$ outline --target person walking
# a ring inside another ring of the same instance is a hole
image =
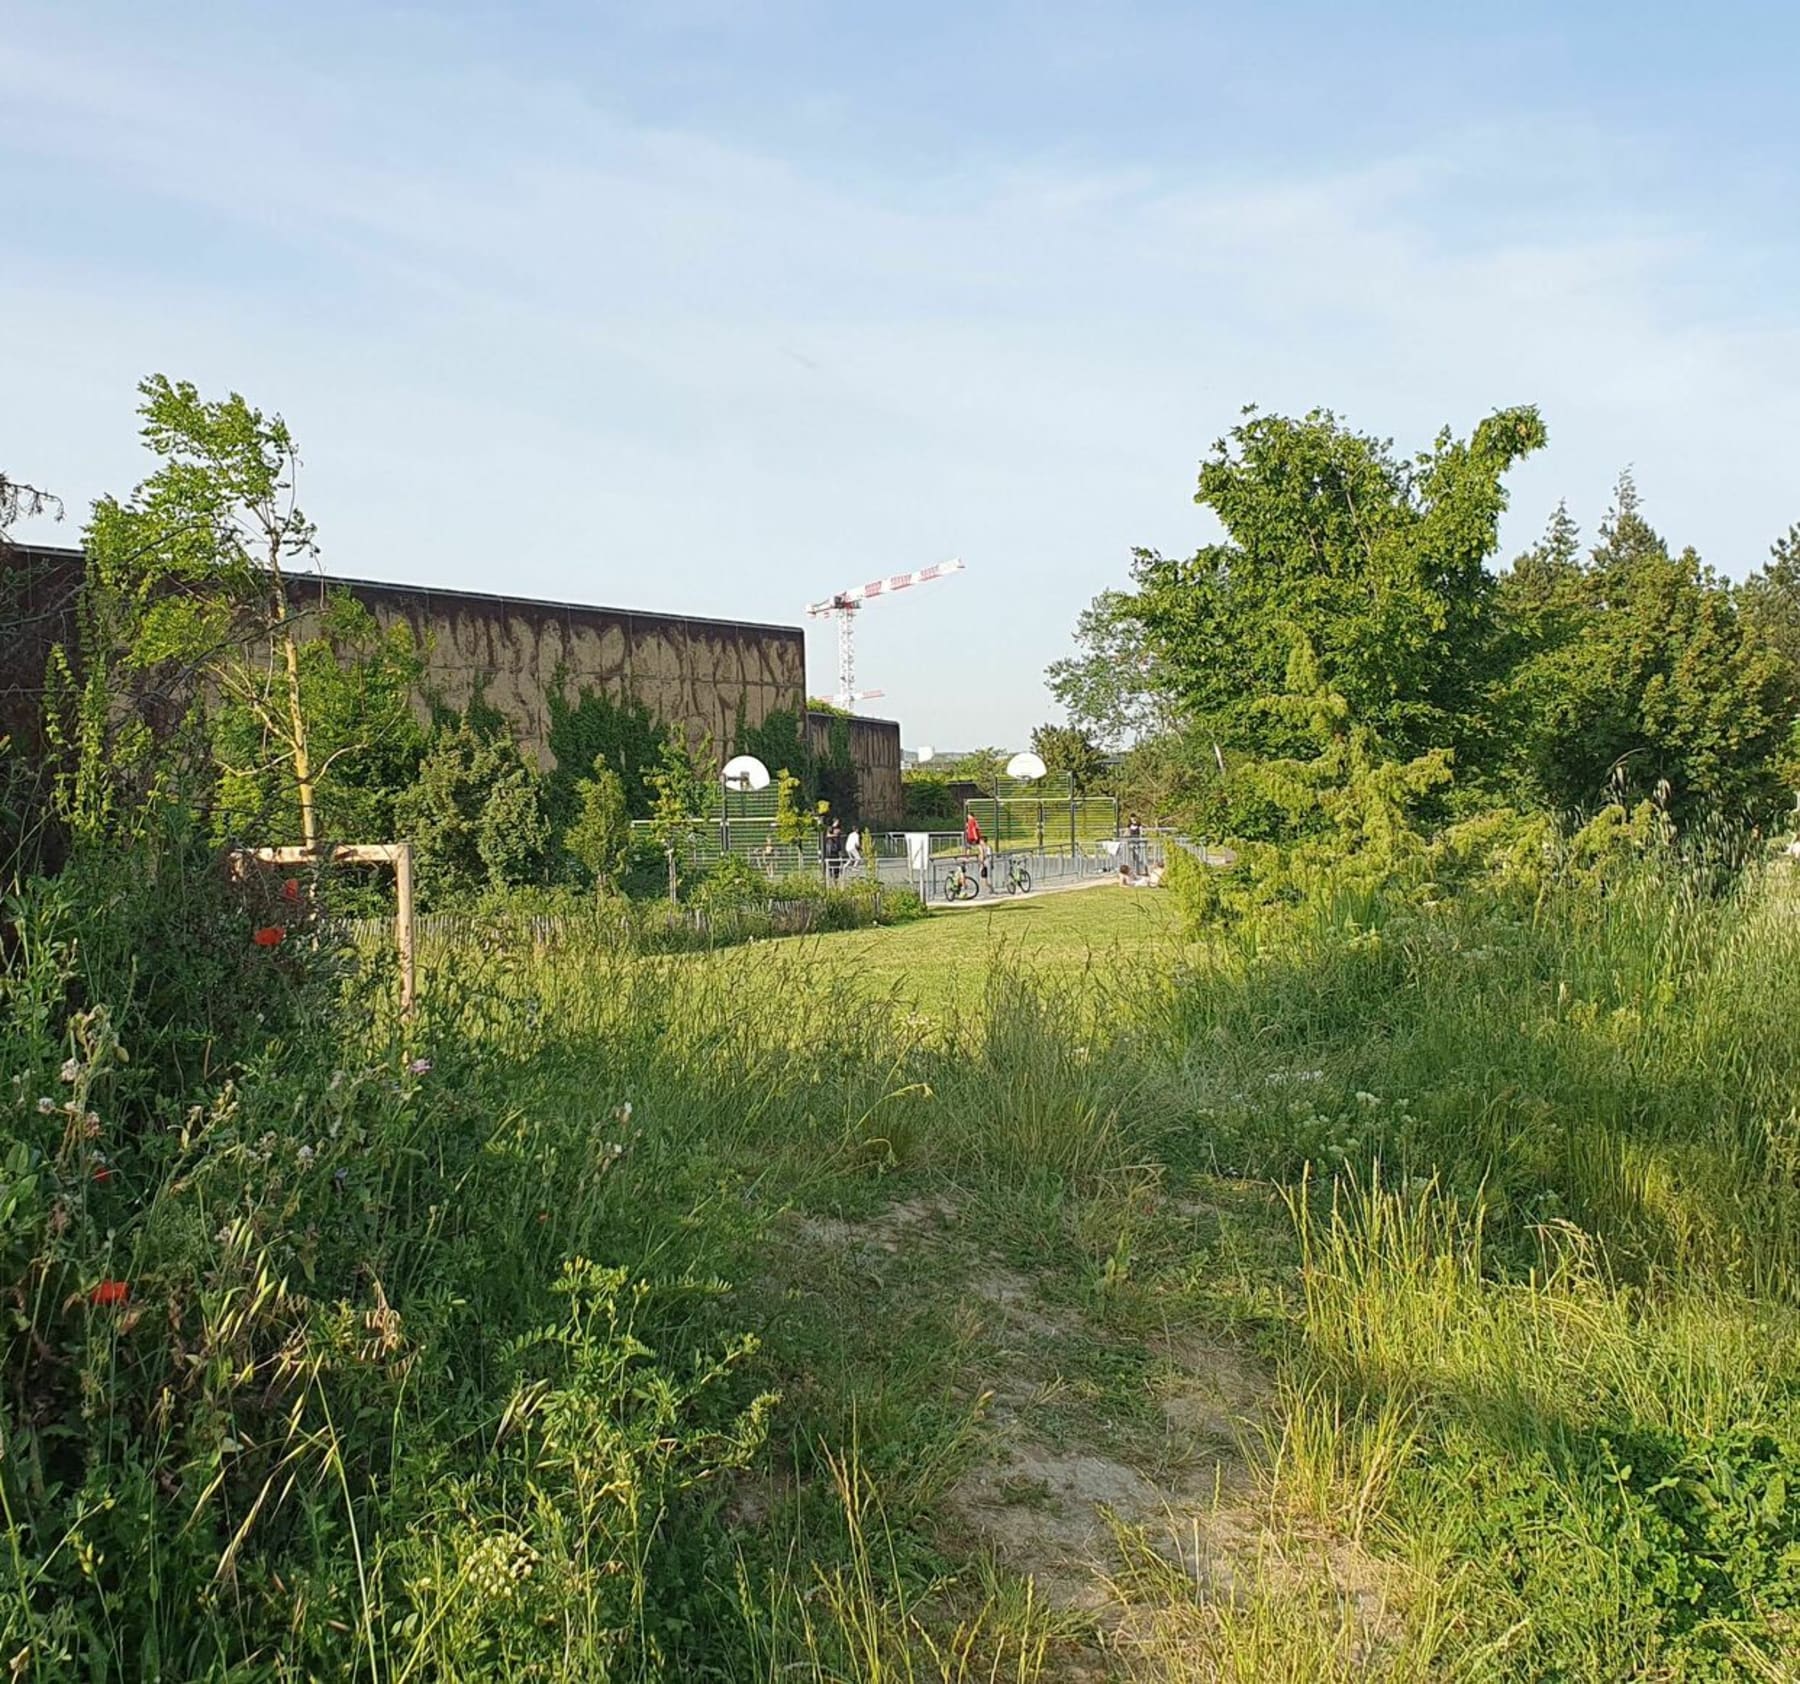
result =
[[[861,828],[852,828],[844,838],[843,851],[844,855],[843,868],[846,873],[854,874],[860,869],[863,857],[863,847]]]
[[[1146,869],[1146,855],[1144,843],[1144,828],[1137,814],[1133,813],[1130,817],[1127,829],[1128,851],[1133,876],[1144,876]]]
[[[828,883],[836,883],[841,870],[844,845],[841,821],[833,817],[823,834],[821,841],[821,852],[825,878]]]

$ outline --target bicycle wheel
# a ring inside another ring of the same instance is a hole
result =
[[[966,900],[973,900],[978,898],[980,891],[980,881],[972,875],[965,875],[963,881],[959,898]]]
[[[1012,892],[1022,894],[1031,892],[1032,882],[1029,872],[1024,867],[1018,867],[1012,875],[1009,881],[1009,887]]]

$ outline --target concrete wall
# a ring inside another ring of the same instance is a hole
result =
[[[51,649],[59,643],[69,648],[74,642],[76,603],[82,576],[80,551],[14,545],[0,552],[0,737],[10,738],[12,752],[34,766],[42,756],[44,680]]]
[[[584,685],[619,698],[633,695],[661,719],[685,727],[692,741],[709,734],[721,758],[729,755],[739,717],[753,727],[778,708],[798,713],[805,698],[804,637],[800,629],[333,578],[329,584],[358,598],[384,627],[404,620],[427,653],[427,684],[438,698],[459,709],[480,689],[485,701],[509,718],[522,744],[548,765],[549,697],[559,682],[571,700]]]
[[[857,773],[862,823],[878,829],[900,827],[903,809],[900,728],[897,722],[857,716],[849,718],[818,711],[807,712],[808,743],[817,754],[828,751],[833,724],[841,722],[847,728],[851,760]]]
[[[634,695],[663,720],[681,723],[694,741],[709,732],[720,755],[729,754],[741,710],[744,723],[754,726],[777,708],[799,715],[805,707],[804,637],[800,629],[333,578],[323,587],[303,577],[292,590],[297,606],[319,599],[323,588],[350,592],[385,626],[405,621],[426,654],[426,684],[437,698],[460,709],[479,688],[488,703],[506,715],[525,747],[548,765],[549,695],[559,679],[571,699],[584,684],[618,697]],[[79,550],[17,546],[0,559],[0,732],[11,731],[20,750],[31,755],[38,746],[45,661],[53,643],[74,644],[74,607],[83,565]]]

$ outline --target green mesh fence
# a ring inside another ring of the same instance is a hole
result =
[[[727,853],[746,860],[773,876],[783,876],[802,870],[817,872],[820,868],[819,837],[815,829],[804,848],[776,840],[777,793],[773,786],[761,791],[716,791],[708,813],[696,819],[679,856],[688,873],[701,872],[716,864]],[[652,838],[654,828],[646,821],[635,821],[632,828],[638,838]]]
[[[1118,834],[1118,805],[1112,798],[1077,795],[1071,773],[1054,771],[1037,780],[999,779],[995,796],[972,799],[964,804],[995,848],[1061,848],[1110,839]]]

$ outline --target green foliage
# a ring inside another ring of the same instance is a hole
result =
[[[690,898],[692,903],[708,911],[740,907],[768,901],[772,894],[779,892],[769,877],[749,861],[739,856],[727,854],[712,865]]]
[[[1792,730],[1793,678],[1778,650],[1744,623],[1730,587],[1712,574],[1691,550],[1674,557],[1645,520],[1628,475],[1591,558],[1585,564],[1574,555],[1572,530],[1559,520],[1542,546],[1508,575],[1501,594],[1521,647],[1501,702],[1525,796],[1555,808],[1590,810],[1605,800],[1656,797],[1679,822],[1708,814],[1731,821],[1767,817],[1780,803],[1774,760]],[[1768,587],[1750,624],[1769,628],[1779,587]]]
[[[806,798],[802,781],[782,763],[775,774],[776,804],[773,826],[774,841],[782,845],[810,852],[816,840],[820,826],[815,804]]]
[[[817,797],[814,775],[814,758],[807,740],[802,720],[789,710],[779,708],[770,711],[756,727],[740,724],[736,735],[737,753],[752,755],[773,773],[791,773],[802,792],[800,798],[810,805]]]
[[[89,697],[74,708],[87,722],[65,728],[65,744],[75,756],[67,807],[78,828],[93,834],[109,805],[96,786],[142,770],[151,753],[149,734],[128,732],[111,744],[101,715],[116,715],[126,700],[141,719],[201,705],[194,683],[201,679],[248,714],[292,780],[303,840],[316,838],[315,787],[322,769],[309,741],[287,568],[315,553],[315,530],[293,500],[297,447],[284,421],[253,408],[238,394],[208,403],[191,384],[154,375],[140,384],[143,442],[162,462],[123,505],[108,496],[96,502],[84,539],[88,559],[83,620],[83,660]]]
[[[1283,689],[1283,676],[1297,639],[1310,643],[1326,681],[1359,719],[1408,760],[1435,747],[1462,747],[1474,728],[1490,664],[1493,582],[1485,567],[1506,501],[1501,478],[1518,459],[1543,445],[1546,431],[1535,409],[1520,408],[1491,415],[1466,442],[1442,432],[1431,450],[1404,461],[1385,443],[1350,431],[1325,410],[1297,419],[1249,415],[1201,466],[1197,500],[1217,514],[1229,537],[1180,562],[1142,551],[1134,568],[1139,589],[1132,609],[1144,626],[1167,682],[1192,717],[1229,748],[1290,756],[1301,746],[1265,703]]]
[[[1085,734],[1075,727],[1044,724],[1032,730],[1030,748],[1043,760],[1048,771],[1070,773],[1076,794],[1091,793],[1105,773],[1105,759],[1101,752]]]
[[[1273,908],[1332,904],[1417,882],[1429,855],[1428,840],[1415,819],[1420,801],[1452,779],[1449,754],[1439,749],[1404,762],[1391,757],[1369,727],[1353,722],[1346,698],[1327,687],[1309,644],[1302,638],[1290,658],[1285,693],[1271,710],[1289,739],[1317,744],[1314,756],[1245,762],[1236,778],[1272,817],[1273,841],[1240,843],[1237,863],[1228,877],[1184,863],[1175,868],[1173,884],[1197,927],[1219,915],[1254,916]]]
[[[602,754],[594,760],[592,777],[576,784],[576,813],[562,837],[563,852],[576,861],[600,889],[616,889],[627,865],[631,839],[630,817],[623,779]]]
[[[420,766],[417,780],[395,803],[395,820],[403,838],[414,842],[420,903],[439,908],[474,896],[489,888],[541,881],[546,871],[551,833],[540,801],[537,777],[509,740],[482,735],[465,720],[452,728],[440,727]]]
[[[1103,748],[1117,750],[1162,733],[1172,724],[1168,680],[1130,593],[1113,590],[1100,593],[1079,616],[1074,635],[1076,653],[1052,662],[1045,673],[1048,690],[1068,716],[1070,727]]]
[[[1800,790],[1800,524],[1796,524],[1772,546],[1770,563],[1746,580],[1738,594],[1739,614],[1747,636],[1773,652],[1781,662],[1785,714],[1791,723],[1777,753],[1775,771],[1784,790]]]
[[[301,704],[309,725],[309,746],[319,765],[318,818],[321,836],[334,841],[381,842],[395,836],[395,802],[415,779],[429,739],[411,704],[425,667],[409,626],[400,621],[383,632],[367,609],[347,595],[334,594],[321,615],[319,636],[298,640]],[[271,738],[262,713],[228,690],[221,695],[207,724],[220,776],[213,826],[223,841],[254,845],[285,843],[301,833],[298,801],[283,745]]]
[[[624,788],[630,819],[648,818],[651,798],[645,778],[658,762],[668,729],[636,698],[616,699],[603,690],[583,685],[572,704],[560,679],[547,696],[550,724],[547,743],[555,764],[545,779],[544,805],[553,829],[560,833],[575,821],[580,799],[579,790],[601,758],[616,773]]]
[[[766,1393],[722,1414],[714,1398],[757,1348],[753,1337],[739,1337],[688,1372],[660,1359],[638,1330],[655,1286],[578,1256],[564,1264],[552,1291],[563,1303],[560,1317],[509,1341],[505,1352],[512,1383],[496,1451],[476,1476],[441,1494],[434,1513],[395,1554],[393,1573],[408,1592],[394,1632],[410,1665],[433,1677],[615,1676],[620,1654],[646,1650],[659,1671],[665,1642],[681,1643],[684,1587],[666,1579],[658,1538],[679,1495],[749,1464],[761,1446],[775,1398]],[[595,1561],[613,1565],[611,1573],[595,1573]]]
[[[952,779],[973,783],[982,796],[992,797],[997,793],[1010,754],[996,747],[979,747],[965,752],[944,764],[944,774]]]
[[[824,751],[814,755],[812,786],[814,803],[820,813],[848,820],[857,813],[860,800],[858,780],[851,751],[848,716],[835,710],[829,720]]]
[[[902,828],[914,830],[944,830],[958,828],[961,823],[961,814],[947,773],[914,768],[904,772],[902,780],[903,811]]]
[[[709,769],[710,753],[704,750],[697,756],[689,750],[680,733],[672,733],[663,741],[656,766],[646,775],[645,783],[651,795],[650,829],[658,847],[663,851],[667,864],[669,900],[677,900],[679,891],[679,854],[712,802],[713,784]]]

